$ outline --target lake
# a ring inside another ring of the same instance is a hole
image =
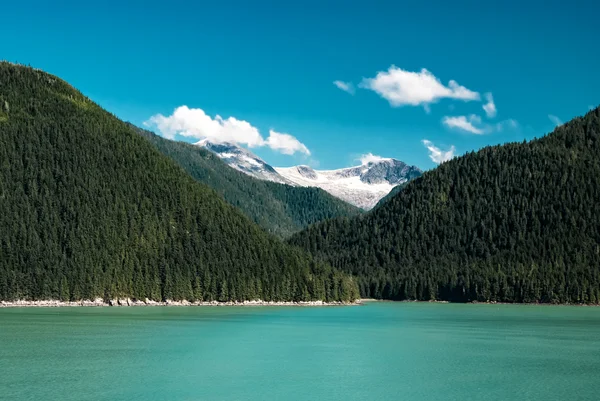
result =
[[[375,302],[360,306],[334,307],[238,307],[0,308],[0,400],[156,400],[182,401],[203,400],[488,400],[600,400],[600,307],[432,304]]]

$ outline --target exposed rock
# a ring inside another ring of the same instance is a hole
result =
[[[65,302],[58,300],[42,300],[30,301],[26,300],[6,301],[0,301],[0,307],[51,307],[74,306],[93,306],[97,307],[104,306],[141,306],[145,305],[152,306],[247,306],[321,306],[344,305],[353,305],[360,304],[362,300],[357,300],[353,302],[325,302],[320,300],[314,301],[302,301],[298,302],[290,301],[266,301],[258,299],[254,300],[234,301],[220,302],[215,300],[211,301],[199,301],[191,302],[187,300],[180,301],[170,300],[163,302],[159,302],[147,299],[145,301],[127,298],[119,299],[112,299],[107,302],[100,298],[92,300],[82,300],[74,302]]]
[[[260,158],[248,150],[230,142],[212,142],[205,139],[195,144],[202,147],[214,153],[228,165],[246,174],[262,180],[271,181],[290,185],[294,184],[278,174],[273,167],[266,163]]]
[[[118,301],[117,301],[119,306],[129,306],[130,304],[130,299],[128,298],[124,298],[122,299],[118,299]]]

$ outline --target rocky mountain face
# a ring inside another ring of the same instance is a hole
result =
[[[401,161],[394,159],[384,159],[376,162],[371,162],[358,166],[333,170],[315,170],[307,166],[297,166],[286,168],[274,168],[281,176],[297,185],[319,187],[335,196],[361,208],[368,210],[372,208],[395,187],[421,175],[421,170],[414,166],[410,166]]]
[[[256,178],[295,186],[312,187],[318,187],[351,204],[367,210],[372,208],[395,187],[421,175],[422,171],[415,166],[410,166],[403,162],[392,158],[378,160],[352,167],[333,170],[317,170],[305,165],[283,168],[271,166],[248,150],[232,143],[214,143],[204,140],[197,144],[215,153],[230,166]]]
[[[206,148],[214,153],[228,165],[233,168],[253,177],[263,180],[292,185],[294,184],[287,180],[277,173],[273,167],[266,163],[260,158],[248,150],[230,142],[215,143],[205,139],[196,143],[196,145]]]

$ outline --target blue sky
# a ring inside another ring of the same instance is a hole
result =
[[[366,153],[400,159],[425,169],[434,168],[437,161],[491,144],[532,138],[550,132],[556,124],[582,114],[600,103],[599,1],[521,1],[417,2],[345,1],[331,2],[310,0],[299,2],[222,1],[208,2],[149,1],[89,2],[10,2],[2,6],[0,58],[37,67],[62,77],[117,116],[141,126],[145,121],[168,136],[195,142],[202,136],[236,138],[273,165],[309,164],[321,168],[338,168],[354,164]],[[496,112],[485,113],[486,94],[491,92]],[[349,93],[334,85],[334,81],[350,84]]]

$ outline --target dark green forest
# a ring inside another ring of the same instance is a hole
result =
[[[331,218],[346,216],[354,216],[360,213],[359,209],[337,198],[318,188],[304,187],[295,187],[277,183],[258,180],[228,166],[213,153],[203,148],[191,144],[164,139],[149,131],[133,127],[142,135],[155,145],[160,152],[174,160],[194,178],[217,191],[229,203],[238,208],[265,230],[283,238],[287,237],[311,224]]]
[[[487,147],[447,162],[413,181],[371,213],[354,219],[339,219],[318,224],[292,237],[290,242],[309,251],[319,259],[356,276],[362,296],[398,300],[443,300],[460,302],[485,301],[559,303],[600,303],[600,110],[598,108],[557,128],[550,134],[534,141]]]
[[[61,79],[35,69],[2,62],[0,68],[0,300],[51,299],[72,300],[123,297],[159,300],[240,300],[260,298],[266,300],[351,300],[357,296],[357,286],[351,277],[338,272],[321,262],[315,262],[303,251],[284,244],[264,231],[208,187],[197,182],[180,167],[127,125],[102,109]]]

